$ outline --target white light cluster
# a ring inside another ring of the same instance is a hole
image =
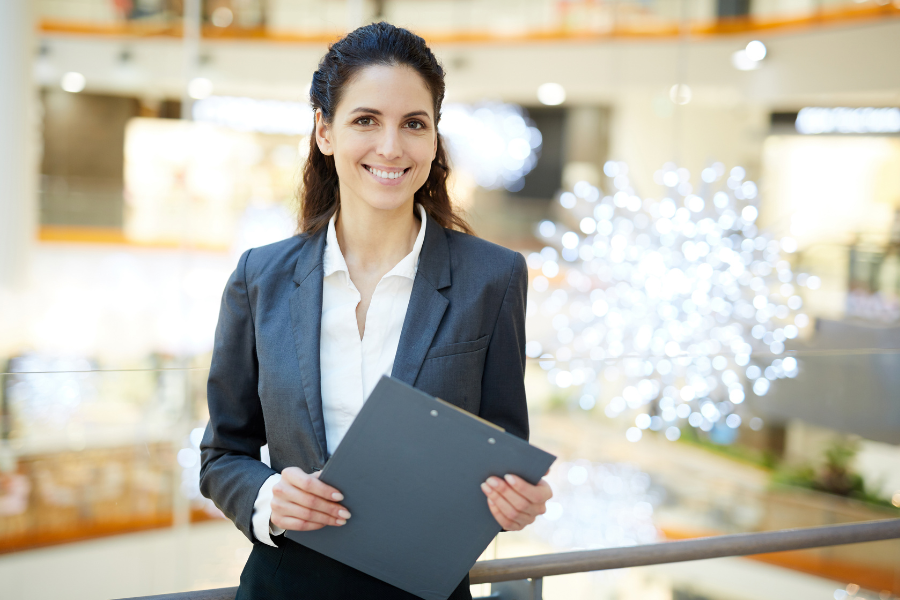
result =
[[[756,70],[761,67],[763,61],[767,55],[768,51],[764,43],[758,40],[753,40],[747,44],[745,48],[737,51],[732,54],[732,64],[736,69],[744,71]]]
[[[550,82],[540,85],[537,92],[538,100],[545,105],[554,106],[562,104],[566,98],[566,92],[563,86],[557,83]]]
[[[197,100],[201,100],[209,98],[212,94],[214,90],[214,84],[210,79],[203,77],[195,77],[188,82],[188,93],[191,98]]]
[[[72,418],[84,404],[97,400],[98,392],[95,379],[91,377],[92,366],[87,360],[72,358],[49,358],[37,355],[27,355],[14,359],[9,366],[10,371],[20,374],[9,375],[5,382],[0,377],[0,383],[5,383],[12,413],[26,423],[40,423],[49,431],[66,428]]]
[[[654,505],[660,502],[662,493],[652,486],[650,476],[630,465],[594,463],[584,460],[555,464],[547,478],[554,493],[553,497],[547,504],[547,511],[536,520],[533,526],[536,534],[560,549],[594,549],[654,543],[658,540],[658,533],[653,521]]]
[[[694,189],[688,170],[668,164],[654,175],[667,194],[660,200],[639,197],[633,190],[625,163],[608,162],[603,169],[615,193],[604,196],[598,188],[582,180],[558,198],[572,227],[550,221],[539,223],[536,233],[548,246],[527,258],[530,268],[540,272],[532,281],[534,303],[548,326],[543,337],[528,342],[525,351],[546,370],[550,382],[560,388],[581,388],[579,404],[588,409],[603,398],[614,397],[603,407],[609,418],[627,414],[635,421],[626,438],[637,442],[645,429],[663,431],[668,439],[676,440],[684,423],[706,431],[726,427],[733,430],[751,419],[741,418],[739,407],[750,394],[766,395],[773,380],[798,375],[798,360],[784,356],[786,341],[797,337],[810,319],[798,311],[803,305],[799,287],[818,288],[818,277],[794,274],[783,254],[797,250],[794,239],[773,240],[757,231],[758,189],[740,166],[728,171],[718,162],[701,171],[699,188]]]
[[[272,134],[297,135],[309,135],[313,127],[313,112],[307,103],[270,100],[260,100],[242,97],[210,96],[194,102],[192,114],[195,121],[210,122],[240,131],[254,131]]]
[[[60,84],[62,89],[67,92],[76,93],[83,91],[86,85],[86,79],[84,75],[78,72],[68,72],[63,75]]]
[[[895,133],[900,132],[900,108],[833,108],[807,107],[800,110],[795,122],[795,129],[802,134],[851,133],[861,134],[868,133]]]
[[[533,169],[537,162],[542,142],[541,133],[518,105],[504,103],[488,103],[473,106],[458,104],[444,105],[438,129],[447,142],[454,168],[462,170],[470,174],[478,185],[487,189],[505,188],[511,191],[520,191],[524,185],[524,176]]]

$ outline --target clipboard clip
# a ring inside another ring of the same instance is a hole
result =
[[[436,397],[435,400],[450,408],[463,413],[469,417],[473,418],[480,422],[501,432],[505,432],[505,429],[481,417],[463,409],[451,403]],[[436,410],[431,410],[431,416],[437,416],[438,414]]]

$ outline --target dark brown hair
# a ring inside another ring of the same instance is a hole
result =
[[[422,77],[433,98],[435,128],[440,120],[440,111],[445,92],[444,70],[423,39],[409,31],[384,22],[379,22],[358,28],[330,46],[313,76],[310,92],[310,101],[314,110],[321,110],[326,123],[331,123],[346,83],[363,68],[374,65],[411,67]],[[322,229],[339,208],[339,192],[338,177],[333,157],[322,154],[312,134],[308,158],[303,170],[298,231],[312,234]],[[422,205],[428,214],[444,227],[472,233],[464,218],[453,209],[447,188],[447,181],[450,171],[447,154],[441,135],[437,133],[437,150],[427,180],[421,188],[415,192],[414,200]]]

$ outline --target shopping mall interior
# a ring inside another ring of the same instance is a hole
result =
[[[481,557],[485,560],[900,518],[900,67],[900,0],[3,0],[0,4],[0,433],[0,597],[12,600],[122,598],[236,586],[252,545],[199,489],[200,443],[208,418],[206,386],[223,289],[243,251],[296,235],[300,182],[314,121],[309,99],[311,77],[329,44],[360,25],[385,20],[424,37],[445,68],[447,89],[439,129],[450,153],[452,198],[479,236],[522,253],[528,262],[525,377],[533,444],[558,456],[547,477],[555,495],[531,527],[498,535]],[[790,600],[900,597],[900,539],[545,577],[541,596],[548,600]],[[490,584],[476,584],[472,596],[488,597]]]

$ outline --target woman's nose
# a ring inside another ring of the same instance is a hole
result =
[[[386,130],[380,138],[377,150],[378,154],[389,160],[399,158],[402,154],[401,141],[398,132],[390,130]]]

